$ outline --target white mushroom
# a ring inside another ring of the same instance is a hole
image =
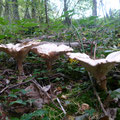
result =
[[[0,51],[6,52],[8,54],[15,58],[17,62],[18,66],[19,73],[20,75],[24,75],[24,73],[22,63],[27,54],[33,46],[35,46],[41,43],[37,42],[31,41],[32,42],[27,42],[15,44],[9,43],[11,44],[1,44],[0,47]]]
[[[96,78],[97,82],[100,86],[102,89],[107,90],[106,84],[107,82],[106,78],[106,74],[113,68],[115,64],[120,62],[120,51],[116,51],[118,52],[114,52],[110,54],[104,59],[98,59],[94,60],[89,57],[89,56],[84,53],[67,53],[68,56],[72,59],[78,60],[81,65],[86,68],[86,70],[90,72],[93,76],[94,77]]]
[[[52,62],[57,59],[60,55],[65,54],[65,53],[73,51],[74,50],[70,47],[65,45],[58,45],[50,43],[46,44],[45,44],[33,47],[31,50],[34,54],[35,53],[46,60],[47,67],[50,71],[52,64]]]

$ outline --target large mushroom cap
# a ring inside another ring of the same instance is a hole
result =
[[[70,47],[65,45],[58,45],[50,43],[46,44],[45,44],[33,47],[33,48],[30,50],[46,60],[47,65],[48,69],[51,69],[51,65],[53,61],[53,60],[57,59],[60,55],[65,54],[65,53],[73,51],[74,50]]]
[[[0,47],[0,51],[3,51],[7,53],[8,54],[9,54],[14,57],[19,59],[19,57],[22,59],[21,57],[27,56],[26,55],[32,47],[41,44],[38,42],[30,41],[32,42],[28,42],[13,44],[14,43],[5,44],[1,44]]]
[[[51,53],[54,52],[69,52],[74,50],[70,47],[65,45],[58,45],[50,43],[46,44],[45,44],[33,47],[33,48],[30,50],[34,52],[34,50],[36,50],[38,55],[44,54],[50,56]]]
[[[51,59],[57,58],[55,57],[65,53],[72,51],[74,50],[70,47],[65,45],[59,45],[48,43],[49,44],[45,44],[33,47],[31,50],[33,52],[44,58],[48,59],[52,58]]]
[[[5,52],[13,57],[17,60],[18,64],[19,73],[22,74],[23,72],[23,70],[22,63],[27,54],[33,46],[39,45],[41,43],[32,41],[31,42],[27,42],[15,44],[9,43],[11,44],[1,44],[0,47],[0,51],[1,51]]]
[[[89,56],[84,53],[67,53],[68,56],[72,59],[78,60],[81,65],[86,68],[86,70],[90,72],[97,80],[98,84],[102,84],[100,82],[105,79],[106,74],[114,67],[115,63],[119,63],[120,61],[120,51],[116,52],[114,52],[110,54],[104,59],[98,59],[94,60],[89,57]]]
[[[108,55],[106,58],[109,62],[114,62],[119,63],[120,61],[120,51],[116,51],[118,52],[114,52]]]

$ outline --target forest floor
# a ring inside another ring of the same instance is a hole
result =
[[[52,66],[52,71],[48,71],[44,60],[32,53],[30,53],[24,62],[23,65],[25,73],[25,78],[20,84],[18,80],[22,79],[18,77],[18,73],[16,63],[16,61],[5,54],[1,52],[0,67],[0,104],[0,119],[7,120],[48,120],[100,120],[105,120],[109,119],[105,116],[104,112],[104,108],[109,116],[116,120],[119,120],[120,116],[120,97],[116,98],[117,95],[113,92],[114,93],[110,95],[105,92],[100,90],[96,84],[95,85],[96,89],[96,93],[100,96],[101,102],[98,100],[98,96],[96,96],[95,92],[92,85],[88,74],[81,66],[76,63],[72,62],[64,56],[60,57]],[[118,73],[120,72],[118,69],[120,67],[119,64],[116,68],[111,71],[107,76],[108,82],[107,87],[108,85],[108,90],[114,91],[115,89],[119,89],[119,79],[120,77]],[[42,86],[43,90],[40,90]],[[34,101],[37,99],[39,101]],[[102,108],[101,106],[102,103]]]

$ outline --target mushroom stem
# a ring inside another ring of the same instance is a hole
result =
[[[24,76],[24,72],[22,62],[24,60],[17,60],[18,67],[19,75]]]
[[[46,60],[46,63],[48,71],[51,71],[52,69],[52,61],[50,60]]]
[[[100,88],[106,91],[107,91],[107,89],[106,84],[107,86],[107,81],[106,77],[105,77],[101,79],[97,79],[98,85],[99,83]]]

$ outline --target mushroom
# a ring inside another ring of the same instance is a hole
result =
[[[99,85],[103,90],[107,91],[106,83],[107,85],[106,75],[114,66],[115,64],[120,62],[120,51],[116,51],[118,52],[114,52],[110,54],[104,59],[96,59],[94,60],[89,57],[89,56],[84,53],[68,53],[66,54],[70,57],[69,58],[73,59],[78,60],[81,65],[86,68],[86,70],[90,72],[96,80]]]
[[[57,45],[52,43],[48,43],[46,44],[45,44],[33,47],[32,49],[31,47],[31,51],[36,54],[45,59],[47,66],[48,70],[51,70],[52,66],[52,62],[57,59],[60,55],[65,54],[65,53],[73,51],[74,50],[70,47],[65,45]]]
[[[28,42],[13,44],[12,43],[6,44],[1,44],[0,47],[0,51],[1,51],[5,52],[15,58],[17,62],[19,73],[19,75],[24,75],[24,73],[22,63],[27,54],[33,46],[35,46],[41,43],[37,42],[31,41],[32,42]]]

